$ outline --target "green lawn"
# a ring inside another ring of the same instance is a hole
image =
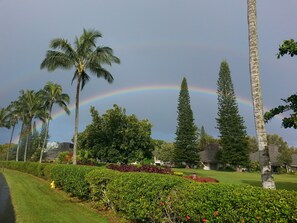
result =
[[[213,171],[212,170],[208,171],[207,171],[200,169],[174,169],[174,171],[183,172],[187,174],[197,173],[197,176],[206,177],[212,177],[218,179],[221,183],[232,184],[244,184],[261,187],[261,178],[260,173],[236,172]],[[276,174],[272,176],[274,176],[276,184],[276,188],[279,189],[293,190],[297,191],[297,175],[280,174]]]
[[[108,222],[107,218],[101,217],[96,211],[91,209],[88,205],[81,203],[70,198],[64,192],[51,189],[49,182],[43,180],[28,174],[10,170],[5,170],[4,173],[9,186],[13,204],[16,214],[16,222],[19,223],[88,223],[106,223]]]

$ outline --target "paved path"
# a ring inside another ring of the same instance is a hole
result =
[[[11,200],[8,186],[5,178],[3,174],[0,171],[0,222],[3,223],[15,223],[15,215]]]

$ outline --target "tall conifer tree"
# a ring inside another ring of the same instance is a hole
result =
[[[217,83],[218,105],[218,110],[217,127],[220,133],[220,142],[222,149],[220,153],[219,160],[224,164],[230,164],[235,167],[242,166],[246,166],[249,161],[248,146],[248,142],[246,130],[243,119],[239,114],[238,106],[237,104],[230,72],[229,66],[227,61],[222,61],[220,68],[218,81]]]
[[[190,104],[190,98],[186,78],[183,78],[179,95],[178,104],[178,116],[177,118],[178,124],[176,132],[174,157],[174,161],[176,164],[180,164],[184,163],[188,166],[193,166],[200,161],[198,152],[197,143],[197,132],[198,130],[194,123],[193,113]]]

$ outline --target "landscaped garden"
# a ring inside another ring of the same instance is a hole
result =
[[[2,167],[22,171],[44,179],[43,180],[16,171],[6,170],[4,172],[11,187],[12,197],[16,212],[18,222],[54,222],[52,221],[34,221],[29,218],[50,218],[48,214],[55,213],[55,222],[82,222],[82,219],[90,219],[94,217],[98,220],[83,220],[83,222],[107,222],[108,220],[100,217],[104,212],[97,213],[89,209],[90,206],[98,210],[112,210],[124,219],[134,222],[239,222],[297,222],[296,204],[297,192],[288,190],[296,190],[297,180],[295,175],[275,175],[279,190],[265,190],[261,188],[260,173],[244,173],[213,171],[207,171],[188,169],[174,169],[166,174],[157,173],[160,168],[147,166],[143,168],[146,172],[138,172],[142,169],[131,167],[135,172],[127,172],[128,166],[123,166],[124,171],[114,170],[115,164],[113,168],[67,165],[14,162],[1,162]],[[220,183],[199,183],[191,179],[185,179],[184,175],[216,179]],[[71,196],[72,202],[60,191],[62,190]],[[73,220],[76,214],[81,221]],[[16,182],[23,182],[21,188]]]

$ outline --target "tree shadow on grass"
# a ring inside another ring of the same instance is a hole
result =
[[[277,190],[285,189],[286,190],[293,191],[297,191],[297,183],[287,182],[281,181],[277,181],[275,182]],[[246,184],[253,186],[260,187],[262,187],[262,183],[260,181],[246,180],[242,180],[243,183]]]

